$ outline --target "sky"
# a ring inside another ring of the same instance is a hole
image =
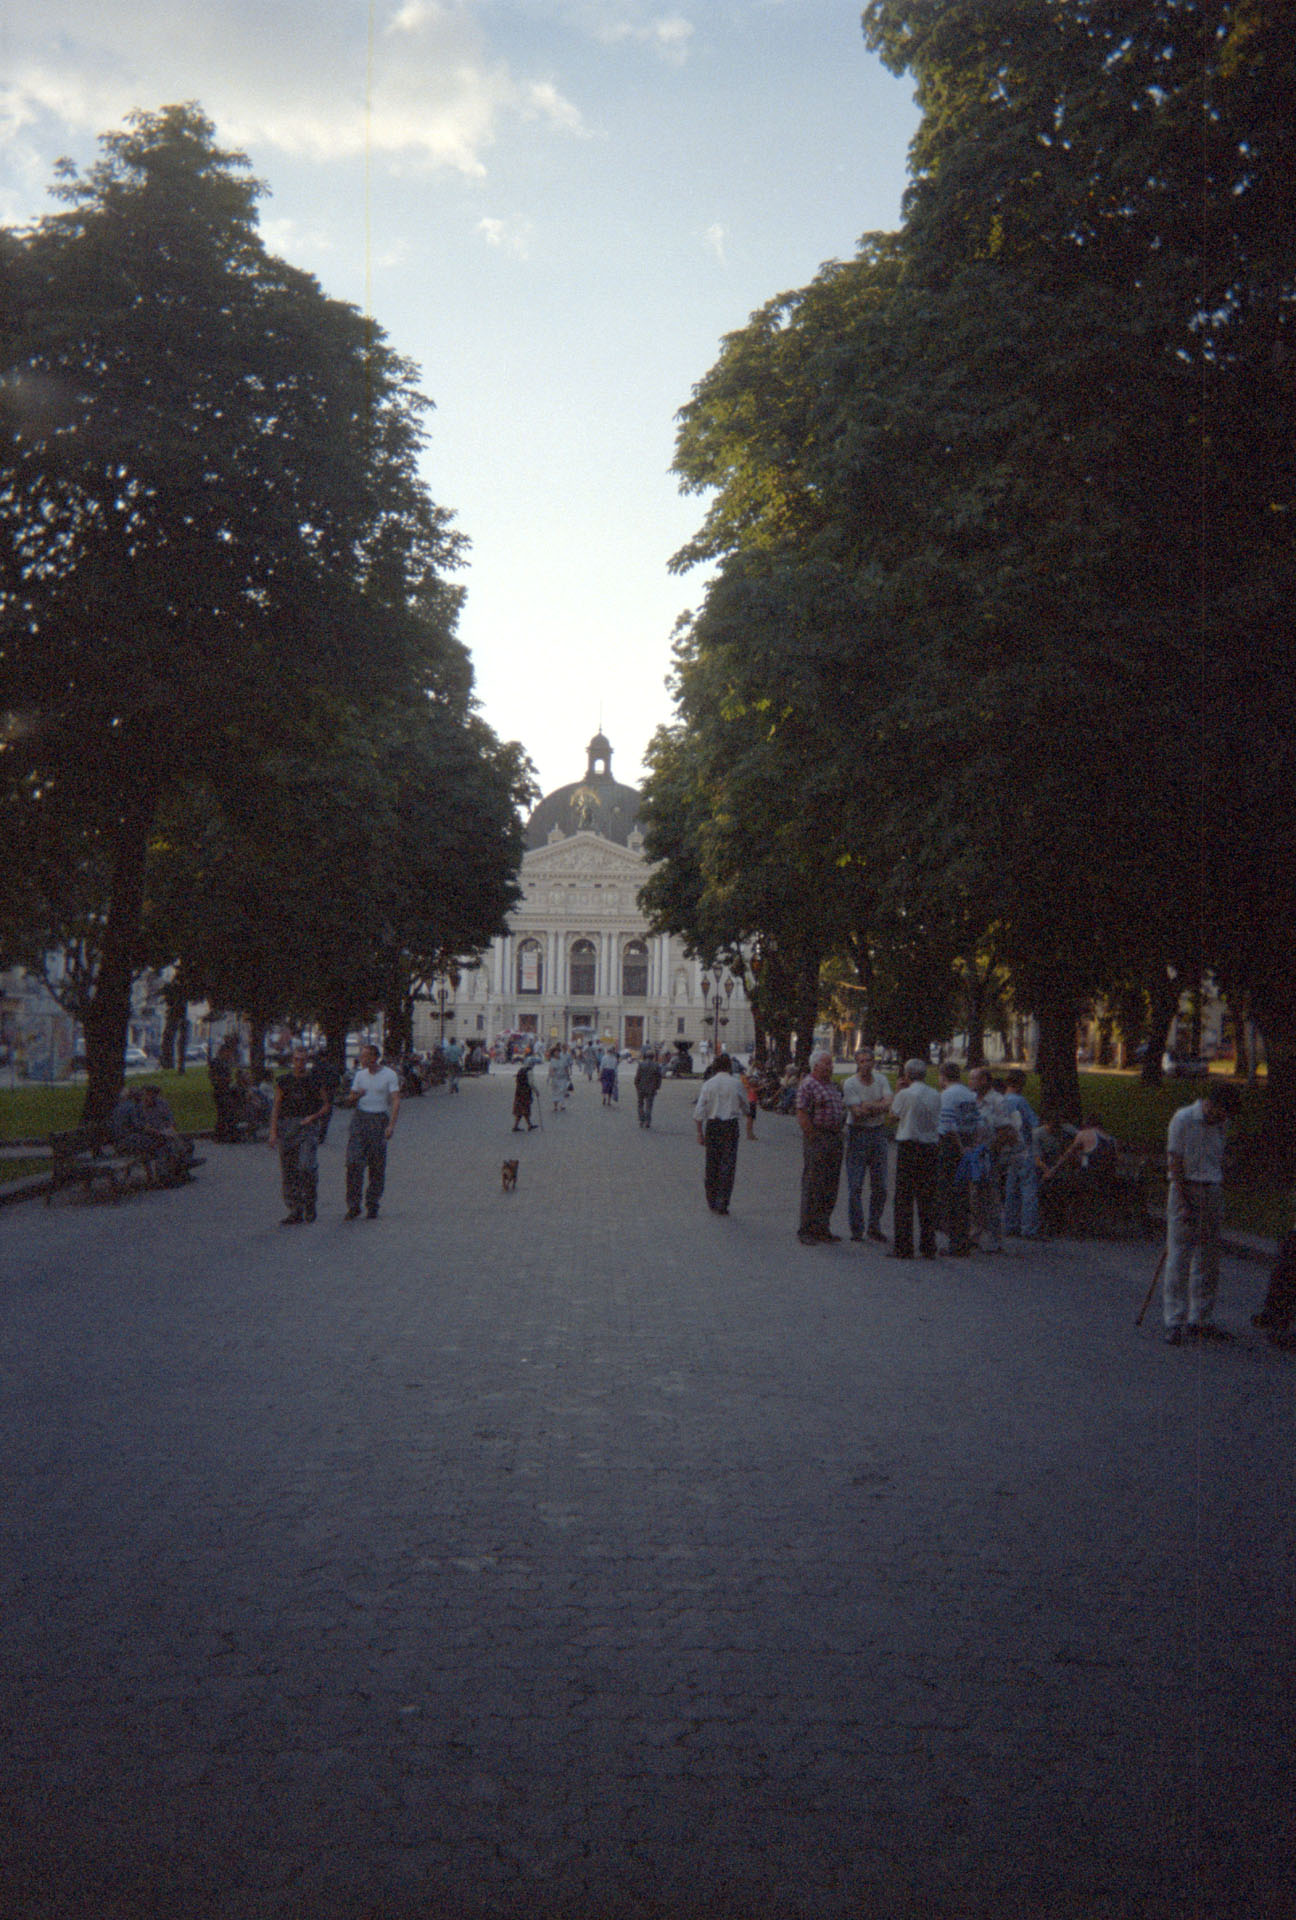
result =
[[[47,191],[60,155],[85,165],[129,112],[194,99],[268,187],[260,222],[269,249],[317,276],[327,294],[368,309],[436,405],[423,467],[431,492],[471,542],[460,636],[471,650],[481,711],[500,737],[522,742],[544,792],[582,776],[588,740],[600,726],[612,741],[614,776],[637,785],[650,736],[673,716],[667,684],[676,619],[699,603],[704,574],[671,575],[668,560],[700,525],[706,499],[681,495],[671,470],[677,412],[716,359],[724,336],[775,295],[806,284],[826,260],[850,256],[861,234],[898,225],[908,143],[917,124],[909,82],[891,77],[864,46],[856,0],[312,0],[43,0],[0,19],[0,222],[19,224],[54,208]]]

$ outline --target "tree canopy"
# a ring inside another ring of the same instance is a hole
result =
[[[808,288],[779,296],[729,339],[681,415],[676,464],[684,488],[712,495],[703,528],[677,559],[718,565],[692,629],[671,750],[671,795],[693,774],[694,842],[712,849],[696,895],[699,920],[726,873],[707,814],[724,811],[728,790],[714,785],[718,713],[762,712],[765,815],[814,818],[844,877],[857,868],[865,884],[830,888],[807,862],[799,912],[853,957],[868,991],[912,968],[935,969],[942,991],[918,994],[932,1020],[974,952],[989,940],[1021,1006],[1037,1013],[1048,1093],[1074,1102],[1074,1021],[1086,996],[1218,971],[1264,1000],[1272,1066],[1296,1031],[1265,983],[1291,977],[1265,946],[1275,799],[1289,836],[1288,734],[1274,698],[1290,681],[1293,137],[1280,86],[1293,50],[1290,18],[1272,5],[1106,4],[1104,0],[876,0],[863,15],[867,40],[897,72],[912,72],[922,113],[900,232],[866,236],[854,260],[830,263]],[[755,579],[777,580],[786,615],[736,624],[726,612]],[[789,776],[783,733],[812,731],[801,777]],[[1263,746],[1235,776],[1240,719]],[[647,795],[650,823],[662,810],[656,769]]]
[[[3,393],[8,429],[0,469],[0,705],[7,714],[0,777],[8,840],[24,857],[0,885],[6,950],[26,959],[79,925],[86,939],[81,991],[95,1113],[116,1095],[132,973],[143,959],[152,853],[174,860],[178,822],[204,822],[188,854],[211,876],[212,833],[224,841],[223,871],[263,856],[262,918],[280,933],[278,964],[297,971],[297,999],[310,998],[312,941],[290,901],[292,872],[316,877],[316,919],[336,893],[347,795],[352,803],[346,867],[359,891],[382,896],[381,921],[395,939],[419,912],[473,947],[498,930],[518,854],[514,809],[526,783],[519,756],[497,744],[474,712],[470,660],[454,632],[461,591],[449,581],[464,543],[420,476],[427,406],[415,376],[373,322],[264,249],[256,225],[257,184],[243,155],[222,150],[194,105],[134,116],[84,175],[62,163],[55,190],[64,210],[4,239]],[[418,904],[396,898],[378,856],[398,824],[408,872],[432,887]],[[193,915],[176,919],[196,975],[213,936]],[[443,858],[434,876],[410,848],[422,827]],[[466,780],[484,806],[465,816],[455,781]],[[358,970],[371,927],[351,921]],[[411,794],[428,814],[401,811]]]

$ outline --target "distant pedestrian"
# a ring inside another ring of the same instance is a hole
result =
[[[728,1215],[736,1172],[740,1122],[745,1112],[746,1104],[741,1081],[733,1072],[730,1057],[722,1052],[715,1057],[714,1070],[705,1080],[694,1107],[698,1140],[706,1149],[704,1187],[708,1207],[720,1215]]]
[[[899,1259],[914,1256],[913,1229],[916,1209],[920,1255],[926,1258],[935,1257],[938,1210],[938,1149],[941,1094],[926,1082],[926,1064],[915,1057],[904,1065],[900,1086],[891,1100],[891,1114],[898,1122],[896,1133],[896,1171],[893,1210],[893,1256]]]
[[[605,1049],[600,1058],[600,1081],[602,1092],[602,1102],[605,1107],[618,1103],[619,1058],[615,1050],[609,1047]]]
[[[268,1137],[270,1146],[279,1150],[283,1199],[288,1211],[280,1225],[288,1226],[316,1220],[319,1125],[331,1108],[327,1089],[309,1067],[307,1050],[301,1042],[292,1044],[289,1071],[277,1080]]]
[[[634,1084],[638,1106],[638,1120],[641,1128],[651,1128],[653,1107],[656,1095],[662,1085],[662,1070],[652,1049],[646,1049],[636,1067],[634,1078]]]
[[[531,1077],[533,1062],[531,1055],[523,1058],[517,1068],[514,1079],[514,1094],[512,1106],[513,1122],[512,1132],[520,1131],[524,1123],[527,1131],[536,1129],[531,1117],[534,1095],[534,1090]]]
[[[1229,1119],[1237,1111],[1240,1096],[1234,1087],[1226,1083],[1211,1087],[1199,1100],[1179,1109],[1170,1120],[1167,1137],[1169,1179],[1166,1258],[1163,1285],[1163,1312],[1166,1343],[1177,1344],[1185,1337],[1225,1341],[1233,1336],[1213,1323],[1219,1275],[1224,1150]]]
[[[797,1237],[802,1244],[835,1243],[841,1238],[831,1231],[830,1222],[838,1191],[842,1161],[845,1111],[841,1094],[834,1082],[832,1055],[824,1049],[812,1057],[809,1070],[798,1086],[795,1111],[803,1137],[800,1219]]]
[[[565,1051],[559,1044],[550,1049],[547,1070],[547,1084],[554,1114],[566,1110],[566,1103],[572,1092],[572,1081],[570,1060]]]
[[[759,1075],[754,1065],[750,1062],[738,1070],[747,1104],[746,1117],[746,1139],[753,1142],[756,1140],[755,1123],[759,1099]]]
[[[208,1065],[208,1073],[216,1114],[216,1123],[212,1139],[217,1142],[230,1143],[239,1138],[233,1090],[238,1063],[239,1048],[237,1034],[231,1033],[226,1035]]]
[[[453,1036],[442,1048],[444,1065],[448,1084],[448,1093],[457,1094],[460,1089],[459,1083],[463,1065],[463,1048]]]
[[[881,1242],[885,1239],[880,1223],[888,1195],[888,1140],[885,1121],[891,1105],[892,1089],[888,1078],[876,1069],[873,1047],[865,1046],[856,1051],[856,1072],[847,1078],[841,1090],[846,1111],[845,1162],[850,1238],[860,1242],[866,1237],[862,1197],[865,1178],[869,1183],[868,1239]]]
[[[343,1103],[353,1109],[346,1149],[346,1219],[359,1218],[363,1199],[367,1219],[376,1219],[385,1185],[387,1146],[395,1130],[401,1103],[401,1076],[392,1066],[379,1064],[378,1048],[370,1042],[361,1047],[360,1062]]]

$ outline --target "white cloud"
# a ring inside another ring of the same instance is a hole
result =
[[[620,5],[587,5],[578,9],[576,18],[594,38],[607,45],[634,43],[648,47],[673,64],[683,64],[688,57],[695,29],[691,22],[679,13],[652,15],[637,6]]]
[[[727,265],[726,249],[727,233],[725,227],[717,221],[707,228],[702,236],[704,243],[714,255],[721,266]]]
[[[506,221],[500,217],[482,217],[477,223],[475,230],[483,237],[489,247],[500,249],[521,258],[529,257],[529,243],[532,227],[529,221]]]
[[[0,133],[11,140],[26,128],[60,126],[73,136],[106,130],[130,111],[197,97],[216,122],[221,139],[247,147],[257,162],[268,147],[325,161],[364,153],[480,177],[490,148],[509,122],[528,121],[565,136],[582,132],[581,115],[552,79],[516,73],[491,50],[483,12],[470,0],[405,0],[381,14],[370,46],[364,5],[320,6],[316,0],[224,0],[218,9],[207,0],[104,0],[92,11],[80,0],[42,0],[42,5],[17,12],[5,28],[6,78],[0,93]]]

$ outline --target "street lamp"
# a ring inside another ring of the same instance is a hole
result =
[[[458,968],[452,967],[439,975],[440,982],[436,994],[439,1010],[440,1031],[439,1044],[444,1047],[445,1034],[446,1006],[448,996],[457,993],[461,978]]]
[[[704,971],[701,977],[704,1005],[710,1009],[710,1014],[704,1014],[704,1027],[708,1017],[714,1020],[714,1055],[720,1052],[720,1027],[728,1024],[727,1006],[734,990],[735,983],[732,975],[727,973],[721,981],[721,967],[717,964],[715,969],[714,998],[711,991],[713,982],[709,973]]]

